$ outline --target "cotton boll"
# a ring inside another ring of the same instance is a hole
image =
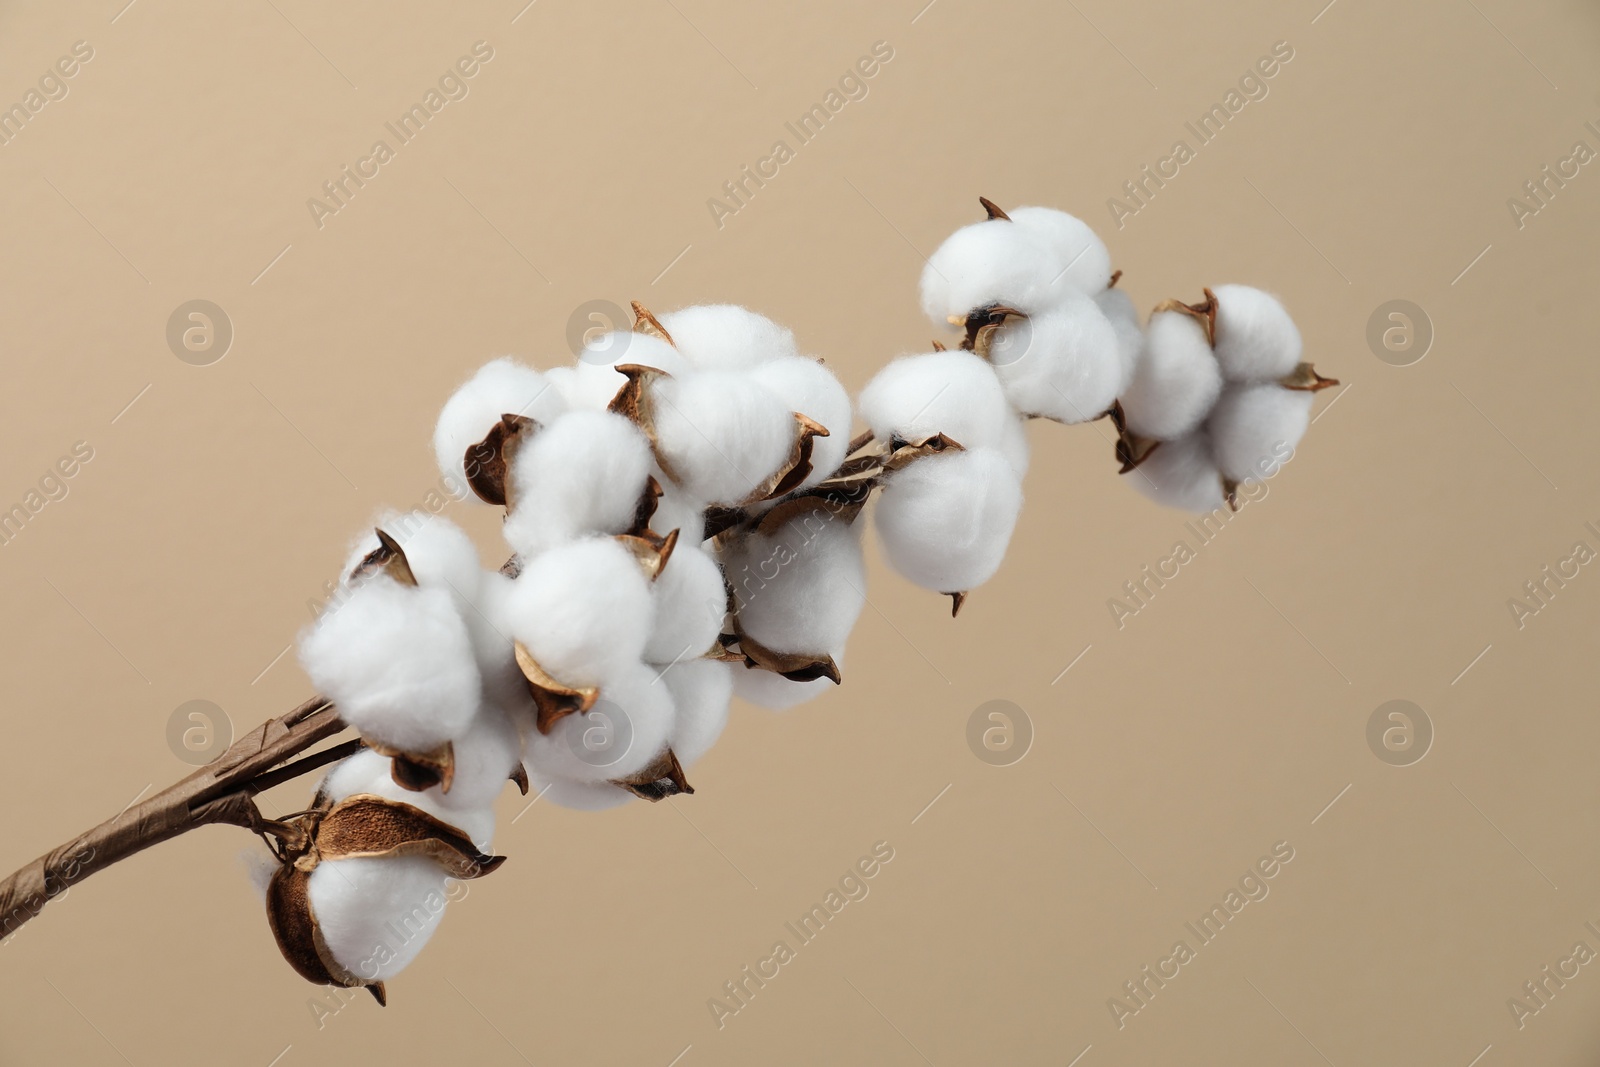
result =
[[[1063,211],[1046,207],[1021,207],[1008,211],[1012,224],[1028,232],[1049,249],[1063,266],[1064,272],[1051,278],[1056,292],[1065,287],[1087,294],[1097,294],[1107,287],[1112,271],[1110,254],[1105,244],[1087,223]]]
[[[656,436],[662,460],[690,496],[713,503],[736,505],[747,498],[789,459],[799,430],[790,408],[749,376],[727,371],[709,371],[684,377],[657,381],[651,388]]]
[[[526,683],[515,661],[509,605],[515,586],[513,580],[497,571],[484,571],[480,573],[478,592],[469,606],[462,612],[477,661],[486,699],[491,703],[507,708],[529,699]]]
[[[512,637],[522,642],[546,673],[565,685],[577,687],[603,685],[624,668],[639,661],[649,635],[654,610],[649,585],[632,553],[612,538],[592,538],[556,547],[529,561],[516,580],[506,608]]]
[[[1081,423],[1098,417],[1110,407],[1124,383],[1115,329],[1093,300],[1079,293],[1068,291],[1045,310],[1027,318],[1009,317],[994,333],[989,356],[1009,402],[1019,412],[1047,417],[1066,423]]]
[[[705,520],[705,504],[693,498],[657,468],[654,475],[663,491],[649,525],[651,530],[665,537],[674,530],[680,531],[680,544],[698,545],[704,540]]]
[[[875,511],[875,524],[891,566],[914,584],[948,594],[970,590],[993,577],[1003,559],[1022,504],[1021,485],[1003,454],[990,448],[935,454],[915,461],[888,479]]]
[[[1025,478],[1031,462],[1031,449],[1026,430],[1026,419],[1021,416],[1014,415],[1004,422],[1002,434],[995,447],[1004,454],[1018,480]]]
[[[1104,289],[1092,298],[1111,324],[1116,334],[1121,379],[1117,394],[1121,398],[1133,380],[1146,342],[1139,315],[1126,291],[1115,287]]]
[[[525,759],[531,775],[535,770],[543,778],[595,783],[624,778],[639,772],[659,756],[667,746],[674,725],[675,709],[670,688],[653,668],[637,663],[617,672],[609,683],[601,687],[600,698],[588,712],[568,715],[555,722],[548,734],[535,730],[526,740]]]
[[[454,774],[450,791],[446,794],[435,785],[425,792],[433,793],[442,808],[451,812],[489,808],[506,787],[513,770],[521,758],[522,740],[508,715],[498,707],[485,703],[463,736],[453,742]]]
[[[850,397],[833,373],[818,361],[806,357],[792,356],[774,359],[751,369],[750,376],[773,393],[790,411],[799,412],[825,427],[830,435],[813,439],[811,458],[812,472],[799,487],[808,488],[825,480],[835,472],[847,456],[853,415]]]
[[[546,379],[557,392],[568,410],[605,411],[628,379],[608,365],[579,363],[572,366],[560,366],[545,372]]]
[[[859,397],[859,412],[881,442],[896,438],[916,442],[942,432],[967,448],[998,446],[1008,432],[1006,424],[1014,415],[994,368],[971,352],[953,350],[899,358],[886,365],[868,384]]]
[[[1209,411],[1220,393],[1222,382],[1221,373],[1200,321],[1182,311],[1163,311],[1151,316],[1143,354],[1132,383],[1120,400],[1130,429],[1137,434],[1162,440],[1177,439],[1196,427]]]
[[[605,334],[588,343],[579,356],[580,365],[607,367],[632,364],[652,367],[674,375],[685,373],[690,369],[690,364],[674,346],[657,337],[628,330],[617,330]],[[618,388],[626,380],[620,373],[613,371]]]
[[[1147,497],[1160,504],[1197,513],[1210,512],[1225,505],[1221,475],[1211,454],[1210,442],[1202,429],[1172,441],[1163,442],[1133,471],[1122,477]]]
[[[323,860],[310,874],[307,892],[310,906],[328,950],[335,961],[347,971],[367,981],[386,981],[399,973],[415,959],[437,928],[448,900],[448,873],[437,863],[426,856],[384,856]]]
[[[467,450],[481,441],[504,414],[524,415],[546,425],[567,408],[562,393],[543,375],[508,358],[501,358],[484,366],[452,395],[441,412],[435,429],[434,444],[437,462],[447,484],[475,500],[476,496],[466,490],[464,463]]]
[[[745,669],[728,663],[702,659],[676,663],[664,671],[662,679],[672,692],[676,713],[670,744],[681,764],[687,768],[697,761],[715,745],[727,722],[733,689],[734,671]]]
[[[1215,355],[1224,377],[1237,382],[1273,381],[1291,373],[1301,360],[1302,339],[1297,327],[1279,300],[1267,292],[1246,286],[1230,284],[1216,287],[1214,293],[1217,303]]]
[[[400,545],[410,569],[420,586],[446,588],[464,602],[472,600],[476,595],[482,571],[480,558],[472,540],[460,527],[444,518],[421,511],[401,512],[390,510],[379,515],[374,525],[392,538]],[[366,556],[380,547],[376,533],[370,531],[358,540],[346,562],[345,573],[349,574]]]
[[[410,805],[456,828],[469,838],[480,851],[487,852],[491,845],[495,824],[493,809],[487,805],[474,808],[446,807],[438,786],[420,792],[408,790],[393,779],[391,759],[370,749],[363,749],[335,765],[324,780],[318,792],[335,803],[358,794],[371,794],[385,799]]]
[[[741,629],[762,646],[779,653],[817,654],[845,643],[865,603],[866,574],[859,533],[849,522],[826,511],[815,511],[785,523],[771,534],[752,534],[726,555],[725,568],[737,602],[737,615]]]
[[[1285,389],[1272,382],[1232,387],[1224,391],[1207,422],[1214,457],[1221,472],[1233,481],[1261,480],[1274,474],[1291,455],[1308,427],[1313,398],[1312,392]]]
[[[662,315],[660,321],[664,329],[670,334],[677,349],[691,365],[702,370],[735,370],[749,368],[769,360],[799,355],[792,331],[759,314],[735,305],[705,305],[685,308]]]
[[[605,782],[583,782],[538,774],[530,768],[529,773],[532,791],[541,799],[564,808],[583,811],[600,811],[620,806],[638,798],[628,790]]]
[[[353,588],[340,606],[326,611],[300,639],[300,659],[315,687],[336,704],[343,719],[366,736],[406,751],[424,752],[461,734],[470,721],[479,701],[481,681],[468,631],[451,592],[444,589],[406,586],[377,574]]]
[[[653,465],[649,441],[628,418],[608,412],[574,411],[563,415],[526,441],[516,452],[510,471],[512,508],[502,528],[507,543],[527,558],[555,545],[587,534],[624,532],[631,524]]]
[[[716,644],[726,612],[726,591],[721,570],[716,561],[693,542],[684,543],[680,534],[680,542],[650,588],[655,605],[650,637],[644,651],[644,659],[651,663],[665,664],[697,659]]]
[[[785,711],[823,695],[837,688],[836,684],[826,677],[800,682],[790,680],[770,671],[733,664],[732,672],[735,695],[749,703],[770,711]],[[830,651],[836,666],[843,670],[843,647]]]
[[[1029,229],[1004,220],[994,219],[965,226],[954,233],[931,255],[921,275],[921,301],[924,312],[938,325],[947,327],[950,315],[965,318],[972,310],[998,303],[1031,313],[1046,306],[1056,291],[1051,284],[1067,265]]]

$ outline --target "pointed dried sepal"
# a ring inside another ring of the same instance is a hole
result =
[[[529,777],[524,764],[520,760],[514,767],[508,779],[516,784],[521,795],[525,796],[529,793],[531,785]]]
[[[1000,219],[1001,220],[1010,221],[1009,215],[995,203],[987,198],[980,196],[979,201],[985,210],[988,220]]]
[[[390,535],[378,528],[375,532],[379,542],[379,547],[366,555],[352,570],[348,580],[353,584],[379,573],[383,573],[402,585],[417,586],[417,582],[402,547]]]
[[[381,1007],[387,1007],[387,997],[386,988],[384,982],[379,981],[370,984],[365,987]]]
[[[635,320],[632,328],[634,332],[657,338],[675,347],[675,343],[668,332],[650,310],[639,301],[632,301],[631,306],[635,316]]]
[[[1135,470],[1162,444],[1158,439],[1144,437],[1124,428],[1115,445],[1115,456],[1119,463],[1119,474],[1125,474]]]
[[[423,752],[408,752],[368,739],[367,746],[380,754],[391,759],[391,777],[398,784],[409,791],[420,792],[437,785],[443,793],[448,793],[453,783],[455,768],[453,745],[449,740],[431,750]]]
[[[1237,493],[1239,482],[1224,476],[1221,478],[1224,498],[1231,512],[1238,512],[1240,507]]]
[[[950,597],[952,601],[951,615],[952,619],[958,616],[968,597],[968,593],[964,591],[959,592],[954,592],[943,594]]]
[[[617,364],[613,369],[624,375],[627,380],[620,388],[608,406],[609,411],[625,416],[637,425],[649,441],[657,464],[666,476],[675,482],[681,481],[666,461],[659,447],[655,424],[655,411],[651,391],[654,383],[672,376],[661,369],[635,364]]]
[[[647,530],[641,535],[624,534],[616,536],[616,540],[629,550],[639,564],[647,580],[654,582],[665,568],[677,544],[680,531],[675,529],[664,537]]]
[[[536,420],[517,414],[503,414],[501,420],[493,426],[483,440],[467,449],[463,462],[468,484],[479,498],[493,505],[511,507],[515,503],[510,498],[508,475],[516,450],[524,440],[538,430],[540,425]]]
[[[795,411],[792,415],[796,425],[796,436],[789,455],[785,462],[755,489],[743,503],[747,505],[778,498],[796,489],[811,473],[815,438],[831,436],[827,428],[801,413]]]
[[[766,535],[774,533],[788,523],[813,520],[811,524],[819,528],[822,523],[838,520],[849,526],[859,517],[870,495],[870,487],[858,484],[840,489],[826,488],[819,486],[784,499],[762,515],[753,527],[753,532]]]
[[[965,333],[961,348],[968,351],[972,351],[987,359],[994,332],[1009,316],[1027,317],[1025,313],[1008,305],[994,304],[972,310],[964,319],[950,316],[952,323],[964,328]],[[982,351],[977,351],[981,341]]]
[[[590,711],[600,695],[597,687],[572,688],[557,681],[546,673],[520,641],[513,644],[517,664],[527,681],[534,700],[537,716],[537,727],[542,734],[548,734],[559,721],[569,715]]]
[[[412,805],[371,794],[356,794],[334,805],[317,826],[313,848],[320,860],[418,855],[434,860],[454,878],[465,880],[487,876],[504,863],[505,857],[484,855],[462,831]]]
[[[1289,390],[1314,392],[1339,385],[1339,380],[1323,377],[1318,374],[1311,362],[1300,362],[1293,372],[1278,381],[1279,385]]]
[[[819,655],[803,653],[780,653],[767,648],[744,633],[735,615],[734,622],[735,636],[747,666],[770,671],[792,681],[806,682],[825,677],[837,684],[842,682],[839,670],[831,655]]]
[[[1208,343],[1214,347],[1217,306],[1216,296],[1208,286],[1203,289],[1205,300],[1197,304],[1189,304],[1173,299],[1164,300],[1154,308],[1152,314],[1173,311],[1187,314],[1199,321],[1205,331]]]
[[[932,349],[936,352],[942,352],[947,351],[947,346],[937,339],[932,339]]]
[[[646,485],[640,496],[634,516],[626,533],[631,535],[640,536],[650,529],[650,523],[656,512],[664,489],[653,475],[648,477]]]
[[[714,505],[706,508],[705,517],[704,538],[709,539],[716,538],[738,527],[748,520],[750,514],[743,508]]]
[[[687,781],[681,763],[669,746],[662,754],[644,768],[627,778],[612,780],[612,784],[628,790],[638,797],[654,802],[679,794],[692,794],[696,791]]]
[[[1108,288],[1115,288],[1123,275],[1123,271],[1119,269],[1113,271],[1108,282]]]
[[[940,433],[917,442],[891,441],[892,450],[883,463],[883,469],[888,472],[898,471],[919,459],[942,453],[948,450],[960,451],[964,450],[963,446],[943,433]]]

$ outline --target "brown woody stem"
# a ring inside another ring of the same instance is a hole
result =
[[[350,741],[277,768],[346,728],[332,704],[318,696],[285,715],[268,721],[235,743],[220,757],[178,782],[43,855],[0,882],[0,938],[8,937],[41,911],[48,902],[91,875],[152,846],[205,825],[232,824],[259,832],[270,825],[254,804],[253,795],[338,759],[360,745]]]

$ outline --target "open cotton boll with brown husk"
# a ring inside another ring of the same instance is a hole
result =
[[[487,364],[453,394],[442,409],[436,425],[434,440],[436,460],[449,485],[459,487],[472,482],[471,472],[464,468],[468,450],[481,443],[494,426],[507,414],[528,418],[542,424],[552,421],[567,408],[563,394],[543,375],[506,357]]]
[[[831,678],[820,677],[805,681],[795,681],[768,670],[733,663],[731,667],[735,696],[768,711],[786,711],[839,688]],[[835,648],[823,650],[839,671],[843,671],[845,651],[844,645]]]
[[[1287,389],[1273,382],[1226,387],[1206,422],[1212,453],[1223,477],[1234,483],[1269,478],[1289,459],[1308,428],[1314,397],[1312,392]]]
[[[853,413],[850,396],[832,372],[818,360],[800,356],[780,356],[757,365],[749,371],[750,377],[765,387],[788,409],[806,416],[827,430],[827,435],[815,437],[810,448],[811,473],[796,488],[809,488],[831,477],[846,457],[851,436]]]
[[[859,532],[852,524],[854,513],[838,514],[820,506],[777,524],[764,524],[724,551],[724,569],[735,600],[735,621],[742,648],[751,639],[765,649],[782,654],[805,654],[819,658],[845,643],[865,604],[866,572]]]
[[[715,745],[727,723],[733,690],[733,673],[745,668],[730,663],[700,659],[675,662],[661,671],[660,679],[671,691],[675,708],[675,717],[670,739],[671,748],[685,768],[693,765]]]
[[[403,552],[407,567],[419,586],[430,588],[443,588],[453,593],[463,605],[476,596],[483,571],[477,547],[463,529],[447,519],[421,511],[402,512],[390,509],[379,514],[371,529],[358,538],[347,557],[344,573],[348,575],[359,567],[363,559],[384,547],[376,530],[382,530]]]
[[[716,647],[727,610],[727,596],[722,569],[710,554],[691,544],[684,544],[681,539],[651,585],[653,605],[650,634],[642,656],[646,661],[655,664],[669,664],[698,659]]]
[[[1203,321],[1187,310],[1157,310],[1151,317],[1146,333],[1144,350],[1131,384],[1120,400],[1128,428],[1140,436],[1166,441],[1183,436],[1197,427],[1211,409],[1222,389],[1222,375]]]
[[[1209,437],[1203,428],[1174,440],[1162,442],[1133,470],[1125,476],[1135,488],[1156,503],[1197,513],[1211,512],[1226,503],[1222,475],[1212,455]]]
[[[792,331],[759,314],[737,305],[701,305],[681,309],[659,316],[659,326],[670,338],[672,344],[689,364],[701,370],[745,370],[771,360],[798,356],[799,352]],[[641,362],[627,358],[624,362]]]
[[[300,659],[313,684],[339,707],[341,717],[369,740],[399,751],[421,755],[433,753],[465,732],[478,706],[482,686],[470,635],[451,590],[405,584],[381,570],[346,583],[347,595],[338,607],[325,612],[300,638]]]
[[[1252,382],[1275,381],[1291,374],[1300,362],[1303,346],[1299,330],[1279,300],[1271,294],[1248,286],[1230,284],[1215,287],[1215,355],[1223,377],[1232,382]]]
[[[656,448],[664,470],[693,498],[715,504],[736,505],[746,502],[789,462],[801,429],[791,408],[750,376],[731,371],[705,371],[681,377],[657,379],[649,388]]]
[[[917,459],[888,476],[874,513],[874,525],[892,567],[915,584],[944,594],[962,594],[990,579],[1004,557],[1022,505],[1022,486],[1003,454],[992,448],[952,449]]]
[[[1064,287],[1092,296],[1106,289],[1110,283],[1112,273],[1111,256],[1105,244],[1088,224],[1069,213],[1048,207],[1024,206],[1006,211],[1012,224],[1027,232],[1047,248],[1062,266],[1050,279],[1052,289],[1057,292]]]
[[[652,768],[667,752],[676,719],[672,691],[652,667],[637,662],[618,669],[601,688],[599,699],[586,711],[564,716],[545,731],[536,730],[527,737],[524,757],[530,776],[594,784],[629,780]],[[650,775],[651,782],[662,775]]]
[[[1058,291],[1053,284],[1067,265],[1037,232],[998,216],[957,229],[928,258],[920,279],[922,308],[931,321],[942,326],[965,322],[972,311],[999,305],[1033,313],[1048,305]]]
[[[879,441],[918,443],[941,433],[967,448],[996,447],[1014,439],[1013,428],[1007,425],[1016,418],[994,368],[979,356],[963,351],[937,351],[898,358],[879,371],[862,391],[858,403],[859,412]]]
[[[413,806],[433,817],[454,826],[480,850],[487,851],[491,846],[496,824],[493,804],[471,807],[455,804],[446,807],[444,793],[436,786],[419,791],[409,789],[394,780],[393,760],[372,749],[363,749],[336,764],[325,777],[318,793],[320,799],[336,801],[358,794],[369,794]]]
[[[510,464],[508,494],[510,507],[502,531],[508,544],[526,558],[552,547],[585,535],[622,533],[630,529],[653,466],[649,441],[634,424],[622,416],[605,411],[571,411],[528,436],[516,449]]]
[[[629,330],[615,330],[591,340],[580,353],[575,365],[558,367],[546,372],[546,377],[560,393],[570,409],[597,411],[605,410],[627,379],[615,369],[617,365],[637,365],[650,367],[678,375],[689,369],[689,364],[673,346],[661,338]]]
[[[1040,313],[1027,316],[1010,315],[978,337],[978,350],[995,369],[1010,405],[1020,413],[1070,424],[1093,420],[1107,412],[1127,384],[1115,329],[1092,298],[1068,290]]]
[[[595,537],[559,545],[526,562],[506,603],[507,622],[512,636],[553,680],[572,687],[602,687],[640,661],[650,633],[653,610],[651,588],[635,555],[614,538]]]

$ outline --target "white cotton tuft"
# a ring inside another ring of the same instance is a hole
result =
[[[851,434],[853,413],[850,396],[830,370],[820,362],[806,357],[793,356],[774,359],[751,369],[750,376],[766,388],[789,410],[803,414],[826,428],[830,434],[813,439],[811,456],[812,472],[799,487],[808,488],[825,480],[835,472],[846,457]]]
[[[1069,290],[1044,310],[1026,318],[1008,317],[993,335],[989,359],[1001,381],[1008,401],[1020,413],[1042,416],[1066,423],[1081,423],[1101,416],[1112,404],[1125,384],[1116,331],[1093,299]]]
[[[575,365],[555,367],[545,373],[546,378],[561,397],[566,409],[576,411],[605,411],[628,379],[608,365],[579,363]]]
[[[1117,394],[1119,398],[1124,394],[1133,380],[1145,345],[1144,332],[1138,312],[1125,290],[1113,287],[1104,290],[1094,296],[1095,302],[1111,324],[1117,336],[1121,381]]]
[[[323,940],[336,963],[359,978],[370,981],[386,981],[399,973],[415,959],[437,928],[448,900],[448,875],[444,868],[427,856],[397,856],[324,859],[310,874],[307,891],[309,902]]]
[[[1052,276],[1053,292],[1058,293],[1064,287],[1090,295],[1099,293],[1108,286],[1112,270],[1110,253],[1104,243],[1087,223],[1068,213],[1053,208],[1029,206],[1008,211],[1012,224],[1028,232],[1049,249],[1062,266],[1057,270],[1062,272]]]
[[[493,807],[451,809],[445,806],[437,786],[421,792],[409,790],[395,781],[392,774],[392,760],[370,749],[363,749],[334,766],[322,783],[318,793],[336,802],[357,794],[365,793],[410,805],[456,828],[469,838],[480,851],[487,852],[491,846],[495,825]]]
[[[716,644],[727,609],[726,591],[721,570],[715,560],[692,541],[685,542],[680,533],[680,542],[651,586],[654,612],[650,637],[644,651],[644,659],[649,663],[664,664],[693,660],[705,654]]]
[[[1239,482],[1269,478],[1289,459],[1307,429],[1314,394],[1308,391],[1288,390],[1274,383],[1260,383],[1226,388],[1208,419],[1207,426],[1217,466],[1226,477]]]
[[[494,705],[484,704],[463,736],[453,741],[454,773],[450,791],[446,794],[436,786],[425,791],[434,795],[441,808],[453,812],[490,808],[506,787],[514,768],[521,758],[522,739],[507,713]]]
[[[733,671],[744,669],[728,663],[702,659],[677,663],[664,671],[662,679],[672,692],[676,714],[670,744],[683,766],[688,767],[695,763],[715,745],[727,723],[733,690]]]
[[[1222,384],[1221,373],[1201,322],[1180,310],[1154,313],[1148,326],[1144,351],[1131,385],[1120,400],[1130,429],[1137,434],[1162,440],[1177,439],[1196,427],[1215,403]]]
[[[920,458],[890,477],[876,506],[875,524],[891,566],[914,584],[943,593],[964,592],[984,583],[997,571],[1003,559],[1022,504],[1022,485],[1003,455],[994,449],[974,449]]]
[[[649,441],[627,417],[608,412],[576,411],[567,413],[533,435],[516,452],[510,471],[512,508],[502,528],[507,543],[525,557],[531,557],[555,545],[586,535],[623,533],[631,524],[653,465]]]
[[[1046,306],[1056,291],[1051,284],[1065,265],[1032,231],[1004,220],[995,219],[964,226],[945,240],[929,259],[921,275],[921,303],[924,311],[932,322],[948,328],[951,315],[963,319],[974,309],[999,304],[1031,313]]]
[[[751,534],[725,555],[724,567],[733,589],[740,628],[761,645],[779,653],[822,654],[845,643],[865,603],[866,574],[859,532],[849,522],[826,511],[816,511],[785,523],[770,534]]]
[[[634,555],[614,538],[592,538],[558,546],[527,562],[515,582],[506,606],[511,636],[522,642],[546,673],[558,682],[575,687],[604,685],[625,668],[638,663],[649,634],[653,611],[649,585]]]
[[[1233,382],[1274,381],[1291,373],[1301,360],[1302,339],[1297,327],[1279,300],[1271,294],[1248,286],[1230,284],[1216,287],[1213,291],[1217,302],[1215,355],[1224,377]]]
[[[663,537],[675,530],[680,531],[680,544],[698,545],[704,540],[705,520],[705,504],[695,499],[657,468],[653,473],[663,491],[649,525],[650,529]]]
[[[746,702],[770,711],[785,711],[823,695],[838,687],[830,678],[822,677],[803,682],[797,682],[760,668],[750,668],[737,664],[731,664],[735,695]],[[842,670],[844,649],[840,648],[830,651],[835,664]]]
[[[659,380],[651,387],[657,443],[663,460],[690,496],[710,503],[739,504],[790,458],[799,428],[789,408],[772,393],[746,375],[728,371],[709,371],[685,377]]]
[[[757,313],[736,305],[704,305],[680,309],[660,316],[661,325],[670,334],[677,349],[690,365],[703,370],[736,370],[749,368],[771,360],[799,354],[792,331]]]
[[[993,367],[971,352],[954,350],[902,357],[882,368],[861,392],[858,405],[861,415],[879,440],[919,441],[942,432],[966,448],[998,447],[1008,434],[1007,422],[1015,417]]]
[[[366,736],[406,751],[425,751],[460,735],[469,723],[480,699],[481,682],[470,637],[452,593],[444,589],[404,586],[381,574],[360,581],[340,604],[330,608],[300,637],[300,658],[314,686],[337,705],[344,720]]]
[[[1027,419],[1019,415],[1014,415],[1003,423],[1003,431],[995,446],[1005,457],[1019,480],[1026,476],[1031,462],[1031,448],[1027,434],[1026,425]]]
[[[476,597],[482,572],[481,561],[474,543],[463,529],[443,517],[420,511],[402,512],[389,510],[380,514],[373,525],[400,544],[412,573],[420,586],[444,588],[454,593],[463,605]],[[345,574],[349,574],[363,558],[380,547],[376,532],[369,531],[356,542],[346,561]]]
[[[1159,504],[1197,513],[1213,511],[1225,504],[1221,474],[1212,458],[1209,441],[1204,431],[1200,430],[1175,440],[1161,442],[1135,470],[1124,476],[1140,492]]]
[[[638,798],[628,790],[605,782],[594,783],[544,775],[529,767],[530,789],[542,800],[567,809],[583,811],[600,811],[618,807]]]
[[[508,606],[515,586],[513,580],[498,571],[481,571],[476,596],[463,612],[482,681],[485,699],[504,708],[512,708],[530,699],[524,679],[515,661]]]
[[[614,330],[598,337],[585,346],[579,357],[580,364],[601,367],[613,367],[621,365],[641,365],[658,369],[674,375],[687,372],[692,366],[674,346],[657,337],[628,330]],[[621,374],[613,371],[618,387],[626,380]]]
[[[464,463],[467,450],[481,441],[505,413],[523,415],[544,424],[553,421],[566,407],[562,393],[543,375],[506,357],[487,364],[453,394],[442,409],[435,429],[434,448],[439,467],[454,495],[478,500],[466,485]]]
[[[610,682],[601,687],[600,697],[588,712],[568,715],[556,722],[547,735],[536,730],[526,740],[525,761],[531,775],[536,770],[542,778],[597,783],[628,777],[645,768],[666,749],[674,726],[675,710],[671,689],[653,667],[636,663],[616,673]]]

